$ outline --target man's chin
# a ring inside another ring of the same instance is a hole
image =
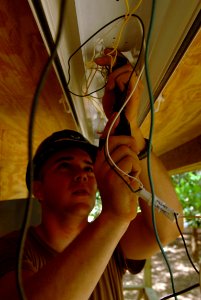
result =
[[[77,202],[69,208],[69,206],[66,210],[67,213],[69,214],[69,213],[73,215],[86,216],[87,218],[89,214],[93,208],[93,206],[87,203],[84,203],[80,201],[81,202]]]

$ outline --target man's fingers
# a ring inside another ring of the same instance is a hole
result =
[[[114,113],[107,123],[104,130],[102,135],[101,138],[102,139],[106,139],[107,135],[108,132],[113,122],[117,115],[117,113]],[[118,117],[114,124],[110,134],[111,135],[115,132],[115,128],[118,126],[120,119],[119,117]]]
[[[103,66],[110,66],[112,61],[112,58],[111,57],[106,55],[106,56],[99,57],[95,59],[95,63],[98,65]]]
[[[106,89],[110,90],[114,89],[115,86],[118,82],[125,81],[129,82],[128,81],[133,70],[131,65],[129,64],[127,64],[123,66],[122,67],[117,69],[108,76],[108,80],[107,82]]]
[[[109,153],[114,153],[112,152],[120,147],[126,147],[127,150],[132,152],[134,156],[138,154],[139,152],[139,150],[136,141],[133,137],[129,136],[116,136],[110,135],[108,142],[108,147]],[[101,146],[104,146],[107,134],[106,132],[101,138],[100,140],[101,142]],[[126,153],[122,153],[123,156]],[[126,152],[125,150],[124,152]]]
[[[127,58],[121,54],[118,50],[110,49],[111,48],[106,48],[104,51],[104,55],[101,57],[99,57],[94,60],[98,65],[103,66],[115,66],[116,62],[118,66],[118,58],[123,59],[121,58],[125,59],[122,61],[124,62],[123,64],[126,64],[127,60]],[[122,66],[122,64],[120,65]]]

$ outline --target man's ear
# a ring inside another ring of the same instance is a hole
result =
[[[33,181],[33,195],[40,201],[44,200],[43,199],[42,186],[42,182],[38,180],[34,180],[36,181]]]

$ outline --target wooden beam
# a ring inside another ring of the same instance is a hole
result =
[[[158,157],[162,160],[162,161],[169,172],[171,174],[186,172],[194,170],[198,170],[201,169],[201,135],[194,139],[180,146],[165,153]]]

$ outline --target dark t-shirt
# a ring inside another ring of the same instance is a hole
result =
[[[123,299],[122,286],[122,277],[127,267],[132,273],[136,274],[141,271],[144,266],[145,261],[125,261],[122,254],[119,245],[115,250],[108,264],[97,285],[89,299],[92,300],[115,300],[119,300]],[[49,261],[57,255],[58,253],[41,240],[34,230],[34,227],[30,227],[28,231],[25,245],[24,249],[24,253],[22,261],[22,269],[31,271],[36,272],[41,268]],[[0,239],[0,277],[4,276],[8,272],[16,270],[17,264],[17,251],[19,243],[19,231],[15,231],[1,238]]]

